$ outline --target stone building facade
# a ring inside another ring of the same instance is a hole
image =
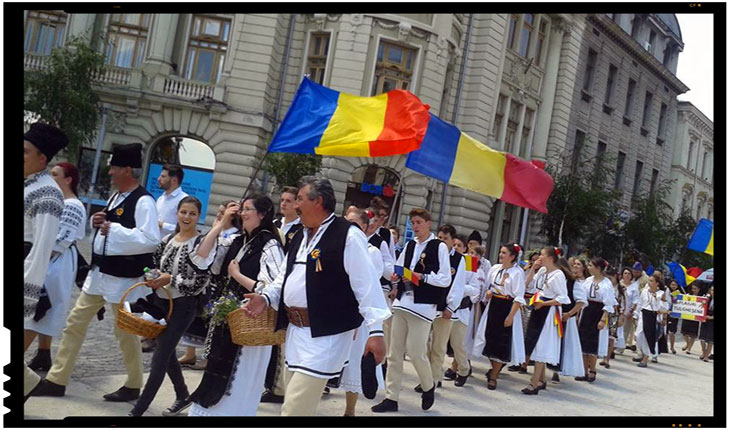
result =
[[[690,102],[680,101],[678,105],[675,136],[675,144],[671,168],[671,179],[675,180],[670,198],[675,218],[686,212],[697,220],[701,218],[714,219],[714,134],[713,123]]]
[[[646,165],[641,178],[659,168],[661,179],[669,174],[677,95],[687,89],[674,75],[681,38],[654,16],[644,17],[638,38],[631,38],[631,16],[560,14],[338,14],[67,14],[51,11],[25,11],[25,70],[43,67],[43,56],[70,35],[81,35],[108,55],[108,67],[96,76],[100,95],[109,108],[109,122],[102,142],[105,150],[118,143],[143,142],[148,163],[158,143],[177,136],[200,140],[213,150],[216,160],[206,222],[211,223],[219,202],[239,197],[251,179],[276,126],[288,109],[303,74],[335,90],[367,96],[398,88],[408,89],[432,107],[430,111],[495,149],[511,152],[522,158],[546,161],[571,145],[578,130],[627,155],[625,175],[633,175],[633,160],[639,156]],[[474,228],[486,234],[490,258],[495,259],[500,241],[518,241],[523,229],[524,209],[466,190],[448,186],[436,181],[404,168],[405,156],[378,158],[324,157],[322,173],[335,185],[339,213],[350,203],[362,204],[378,193],[393,204],[392,222],[403,229],[410,209],[423,206],[434,214],[435,222],[450,223],[466,235]],[[581,87],[588,49],[599,54],[589,101],[583,101]],[[609,62],[618,68],[611,114],[605,114],[602,103]],[[637,82],[635,100],[626,125],[623,99],[629,78]],[[531,211],[526,228],[526,246],[539,244],[537,218]],[[647,121],[640,121],[644,92],[652,92],[655,98]],[[654,56],[640,46],[648,27],[654,28]],[[662,64],[663,43],[669,43],[669,59]],[[664,110],[663,133],[657,133],[662,105]],[[99,36],[106,34],[114,44],[102,46]],[[266,184],[262,172],[257,179]]]

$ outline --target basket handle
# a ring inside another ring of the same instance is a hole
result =
[[[170,319],[173,309],[173,300],[171,294],[167,288],[162,287],[168,297],[169,303],[169,308],[166,320],[169,324]],[[124,292],[120,301],[121,306],[125,301],[126,297],[130,291],[138,287],[143,285],[147,285],[147,282],[140,282],[133,285]]]

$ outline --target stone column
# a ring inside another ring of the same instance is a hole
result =
[[[142,67],[147,73],[169,75],[172,73],[172,56],[176,33],[180,14],[154,14],[148,34],[147,50],[148,54],[143,63]]]
[[[504,150],[505,143],[506,137],[506,131],[511,107],[512,95],[513,94],[509,94],[506,100],[503,110],[502,122],[500,126],[498,141],[499,143],[499,150]]]
[[[524,121],[526,113],[526,104],[523,99],[520,111],[519,117],[519,121],[516,133],[515,140],[514,148],[513,154],[519,157],[521,146],[522,135],[522,131],[524,126]]]
[[[546,160],[547,145],[557,84],[560,56],[564,33],[563,29],[553,23],[550,30],[548,49],[546,61],[544,81],[542,87],[542,101],[536,113],[537,119],[534,134],[532,152],[535,158],[544,161]]]

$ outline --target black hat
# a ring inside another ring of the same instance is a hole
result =
[[[118,145],[113,147],[113,154],[109,164],[113,166],[123,167],[142,168],[142,149],[143,147],[141,143],[133,143],[129,144]]]
[[[56,127],[51,125],[40,123],[33,123],[29,131],[24,134],[24,140],[31,142],[36,148],[46,156],[49,162],[59,151],[67,146],[69,142],[65,133]]]
[[[482,238],[478,231],[477,230],[473,230],[473,232],[469,235],[468,240],[469,241],[473,241],[471,240],[477,241],[481,246],[482,242]]]

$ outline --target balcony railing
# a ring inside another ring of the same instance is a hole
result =
[[[29,70],[41,70],[45,68],[48,56],[34,54],[26,52],[24,54],[24,69]]]
[[[92,80],[103,83],[121,85],[129,85],[131,78],[131,69],[116,68],[109,67],[98,70],[92,73]]]
[[[186,98],[197,99],[204,97],[213,97],[215,87],[212,85],[204,84],[168,77],[164,80],[163,94],[177,96]]]

